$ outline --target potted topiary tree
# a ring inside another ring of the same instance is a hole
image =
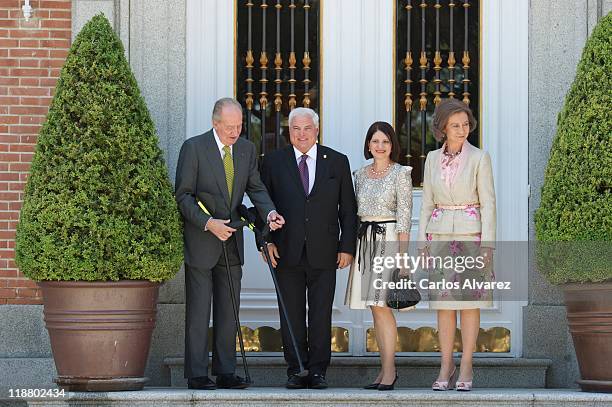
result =
[[[586,44],[577,71],[576,78],[570,89],[558,118],[557,133],[554,140],[542,190],[542,202],[535,215],[538,269],[554,284],[561,284],[564,290],[568,321],[582,377],[578,382],[584,391],[612,391],[612,299],[612,54],[612,13],[601,19]]]
[[[125,56],[122,44],[105,17],[101,14],[92,18],[83,28],[73,43],[61,72],[47,118],[40,132],[25,193],[16,239],[16,261],[22,272],[42,286],[45,322],[50,335],[52,351],[59,376],[55,380],[60,386],[73,390],[107,390],[141,389],[146,380],[143,376],[156,316],[157,296],[160,283],[174,276],[182,263],[182,240],[181,223],[154,125]]]

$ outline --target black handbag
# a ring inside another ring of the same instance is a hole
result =
[[[415,288],[412,289],[408,288],[397,288],[388,290],[386,302],[387,306],[393,309],[402,309],[414,306],[414,305],[418,304],[421,299],[420,292]],[[400,282],[402,279],[399,269],[395,269],[392,274],[391,281],[396,282]]]

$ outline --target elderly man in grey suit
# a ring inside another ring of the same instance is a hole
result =
[[[284,220],[276,211],[258,172],[256,149],[253,143],[239,137],[242,129],[242,108],[236,100],[224,97],[216,102],[212,114],[213,129],[203,134],[186,140],[181,149],[177,169],[175,189],[176,200],[184,220],[184,241],[186,298],[185,373],[190,389],[245,388],[249,386],[245,379],[235,375],[236,359],[235,349],[236,327],[233,314],[227,270],[221,242],[226,242],[231,276],[235,292],[235,302],[239,305],[240,295],[241,266],[244,262],[243,232],[229,227],[228,223],[239,218],[237,210],[246,192],[263,219],[267,219],[272,230],[282,227]],[[213,302],[213,342],[212,375],[218,376],[216,383],[208,378],[208,330],[210,318],[211,298]],[[198,197],[206,196],[208,206],[215,208],[215,212],[208,216],[198,205]]]

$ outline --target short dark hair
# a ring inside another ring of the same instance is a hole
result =
[[[374,157],[369,150],[369,144],[373,136],[377,131],[381,131],[383,133],[388,137],[391,142],[392,146],[391,150],[390,159],[394,162],[399,162],[400,152],[401,148],[397,137],[395,132],[393,128],[389,123],[383,121],[379,121],[372,124],[369,128],[366,134],[364,146],[364,155],[365,159],[370,159]]]
[[[445,136],[444,130],[450,117],[457,113],[466,113],[468,117],[470,128],[470,133],[477,128],[477,123],[469,106],[458,99],[450,98],[441,101],[435,108],[432,123],[432,128],[435,139],[440,142],[444,140]]]

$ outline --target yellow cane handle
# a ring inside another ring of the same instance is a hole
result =
[[[212,216],[205,206],[204,205],[199,199],[196,199],[199,207],[203,210],[203,212],[210,216]]]

